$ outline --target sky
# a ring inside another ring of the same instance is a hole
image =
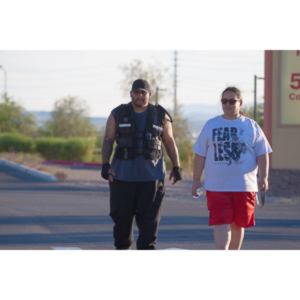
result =
[[[156,64],[168,69],[165,75],[166,79],[162,88],[167,89],[160,103],[168,109],[173,107],[174,79],[174,51],[178,50],[177,87],[177,98],[179,103],[185,106],[199,104],[205,109],[212,104],[211,115],[222,113],[219,104],[221,91],[229,85],[234,85],[241,89],[245,105],[252,105],[254,100],[254,75],[264,78],[264,49],[294,49],[298,47],[296,38],[289,24],[290,20],[297,20],[296,10],[286,10],[289,6],[293,7],[293,1],[287,0],[284,6],[273,2],[271,11],[269,3],[256,0],[242,7],[239,1],[232,0],[225,2],[219,1],[200,3],[193,9],[194,1],[186,0],[184,6],[176,5],[172,2],[152,0],[146,11],[141,10],[140,2],[133,0],[125,2],[106,2],[93,9],[94,1],[86,0],[84,6],[78,1],[53,1],[45,6],[38,1],[30,0],[25,3],[20,1],[11,1],[1,5],[6,12],[1,18],[0,63],[7,72],[7,88],[8,94],[30,111],[52,111],[55,101],[67,96],[75,96],[86,101],[90,109],[90,117],[107,117],[112,109],[120,104],[130,102],[128,85],[128,97],[124,97],[119,87],[124,75],[118,67],[129,64],[136,59],[142,60],[144,66]],[[264,80],[257,80],[257,102],[263,102]],[[0,94],[4,89],[4,72],[0,68]],[[13,14],[13,20],[8,14]],[[35,7],[35,11],[28,8]]]
[[[69,96],[74,96],[85,100],[90,110],[90,117],[107,117],[113,108],[119,105],[130,101],[129,92],[132,86],[128,86],[128,96],[124,96],[120,86],[125,74],[121,71],[120,66],[128,65],[135,60],[141,60],[145,67],[155,65],[167,70],[164,74],[165,79],[161,88],[166,89],[166,92],[160,92],[160,104],[169,109],[173,107],[174,95],[174,50],[62,50],[0,50],[0,65],[7,71],[7,95],[22,104],[27,111],[52,111],[56,100]],[[245,105],[253,105],[254,97],[254,75],[264,78],[264,50],[177,50],[177,99],[182,106],[201,104],[204,110],[210,106],[214,106],[215,111],[211,109],[213,115],[220,113],[220,93],[229,85],[234,85],[241,89]],[[257,100],[262,103],[264,91],[264,80],[257,80]],[[4,93],[4,72],[0,68],[0,93]]]

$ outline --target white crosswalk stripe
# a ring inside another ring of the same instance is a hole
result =
[[[168,248],[164,249],[160,249],[163,250],[189,250],[189,249],[175,248]]]
[[[54,250],[83,250],[81,248],[75,247],[50,247]]]

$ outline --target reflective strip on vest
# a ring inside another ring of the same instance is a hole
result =
[[[153,124],[153,128],[154,128],[160,131],[164,131],[163,130],[162,128],[158,126]]]

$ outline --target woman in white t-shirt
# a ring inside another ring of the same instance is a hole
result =
[[[217,249],[232,250],[240,250],[244,236],[244,228],[248,228],[255,225],[254,215],[255,199],[255,194],[258,190],[266,192],[268,189],[268,155],[272,150],[262,130],[256,122],[244,116],[240,110],[243,103],[242,96],[240,90],[235,87],[227,87],[221,95],[222,107],[224,114],[209,120],[204,126],[193,148],[195,154],[192,195],[197,196],[196,189],[202,186],[200,180],[203,170],[205,174],[205,186],[207,198],[207,207],[210,212],[209,217],[209,226],[215,226],[214,232],[214,236]],[[257,184],[257,165],[259,170],[259,180]]]

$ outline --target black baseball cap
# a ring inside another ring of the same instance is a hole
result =
[[[142,79],[138,79],[133,82],[131,91],[140,90],[142,90],[146,92],[150,92],[150,86],[148,82],[146,80]]]

